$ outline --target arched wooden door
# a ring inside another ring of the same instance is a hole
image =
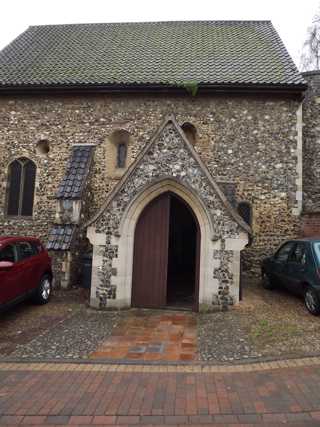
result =
[[[169,228],[170,198],[169,193],[165,193],[152,201],[141,214],[138,220],[135,231],[134,244],[133,279],[132,280],[132,305],[136,307],[158,308],[166,306],[166,293],[168,246],[169,240]]]
[[[198,292],[200,243],[200,232],[197,220],[190,207],[181,199],[169,192],[161,195],[149,203],[142,212],[138,220],[135,231],[134,242],[133,272],[132,281],[132,306],[136,307],[155,308],[165,307],[167,305],[168,277],[170,274],[168,267],[169,263],[169,255],[172,242],[174,222],[172,218],[174,204],[172,199],[179,199],[184,208],[191,212],[196,226],[194,238],[196,242],[196,253],[194,262],[195,266],[194,285],[194,300],[191,308],[196,311],[198,310]],[[179,214],[176,220],[180,221]]]

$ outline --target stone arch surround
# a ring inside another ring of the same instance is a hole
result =
[[[115,280],[117,288],[120,292],[123,290],[123,299],[127,301],[129,306],[131,305],[133,257],[135,227],[142,212],[151,201],[160,195],[169,191],[181,197],[190,207],[193,211],[198,221],[201,235],[200,248],[199,287],[199,301],[203,301],[207,292],[205,291],[213,286],[210,280],[210,270],[206,268],[213,253],[214,243],[212,240],[212,226],[210,217],[203,204],[200,200],[194,193],[176,181],[171,179],[166,179],[149,186],[143,190],[132,202],[127,209],[120,224],[120,235],[118,238],[118,258],[114,259],[113,267],[117,269],[118,274]]]

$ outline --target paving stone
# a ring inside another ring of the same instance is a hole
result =
[[[173,415],[171,416],[165,416],[165,424],[188,424],[189,422],[188,416],[178,415]]]
[[[196,359],[197,353],[197,324],[195,315],[190,313],[172,312],[170,314],[161,314],[157,311],[148,310],[143,312],[137,311],[133,311],[124,318],[119,326],[115,329],[110,337],[105,341],[98,348],[91,356],[96,359],[103,358],[117,359],[121,358],[136,359],[150,361],[155,360],[162,361],[188,361]],[[187,350],[182,346],[186,336],[193,336],[187,340],[193,345]],[[176,336],[174,344],[171,343],[172,337],[172,329],[180,330]],[[110,348],[112,343],[113,348],[106,354],[104,348]],[[179,325],[175,325],[178,321]],[[143,345],[139,345],[143,341]],[[120,346],[122,350],[119,351]]]
[[[50,415],[46,417],[45,424],[61,425],[68,424],[70,419],[70,416],[56,415]]]

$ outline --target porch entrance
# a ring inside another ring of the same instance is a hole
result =
[[[167,192],[152,200],[145,208],[139,218],[135,229],[132,286],[132,305],[136,307],[155,308],[171,307],[198,310],[198,286],[200,246],[200,232],[198,222],[193,212],[187,203],[175,194]]]

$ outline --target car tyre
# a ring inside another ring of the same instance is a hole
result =
[[[311,314],[315,315],[319,315],[320,313],[320,303],[319,298],[316,292],[311,287],[307,287],[304,296],[305,305],[307,309]]]
[[[269,290],[273,290],[275,288],[275,284],[274,283],[268,275],[264,272],[262,272],[262,284],[263,288]]]
[[[51,295],[52,289],[52,280],[50,276],[48,275],[44,275],[41,279],[38,287],[36,291],[35,297],[34,299],[37,304],[44,304],[48,303],[49,300]]]

